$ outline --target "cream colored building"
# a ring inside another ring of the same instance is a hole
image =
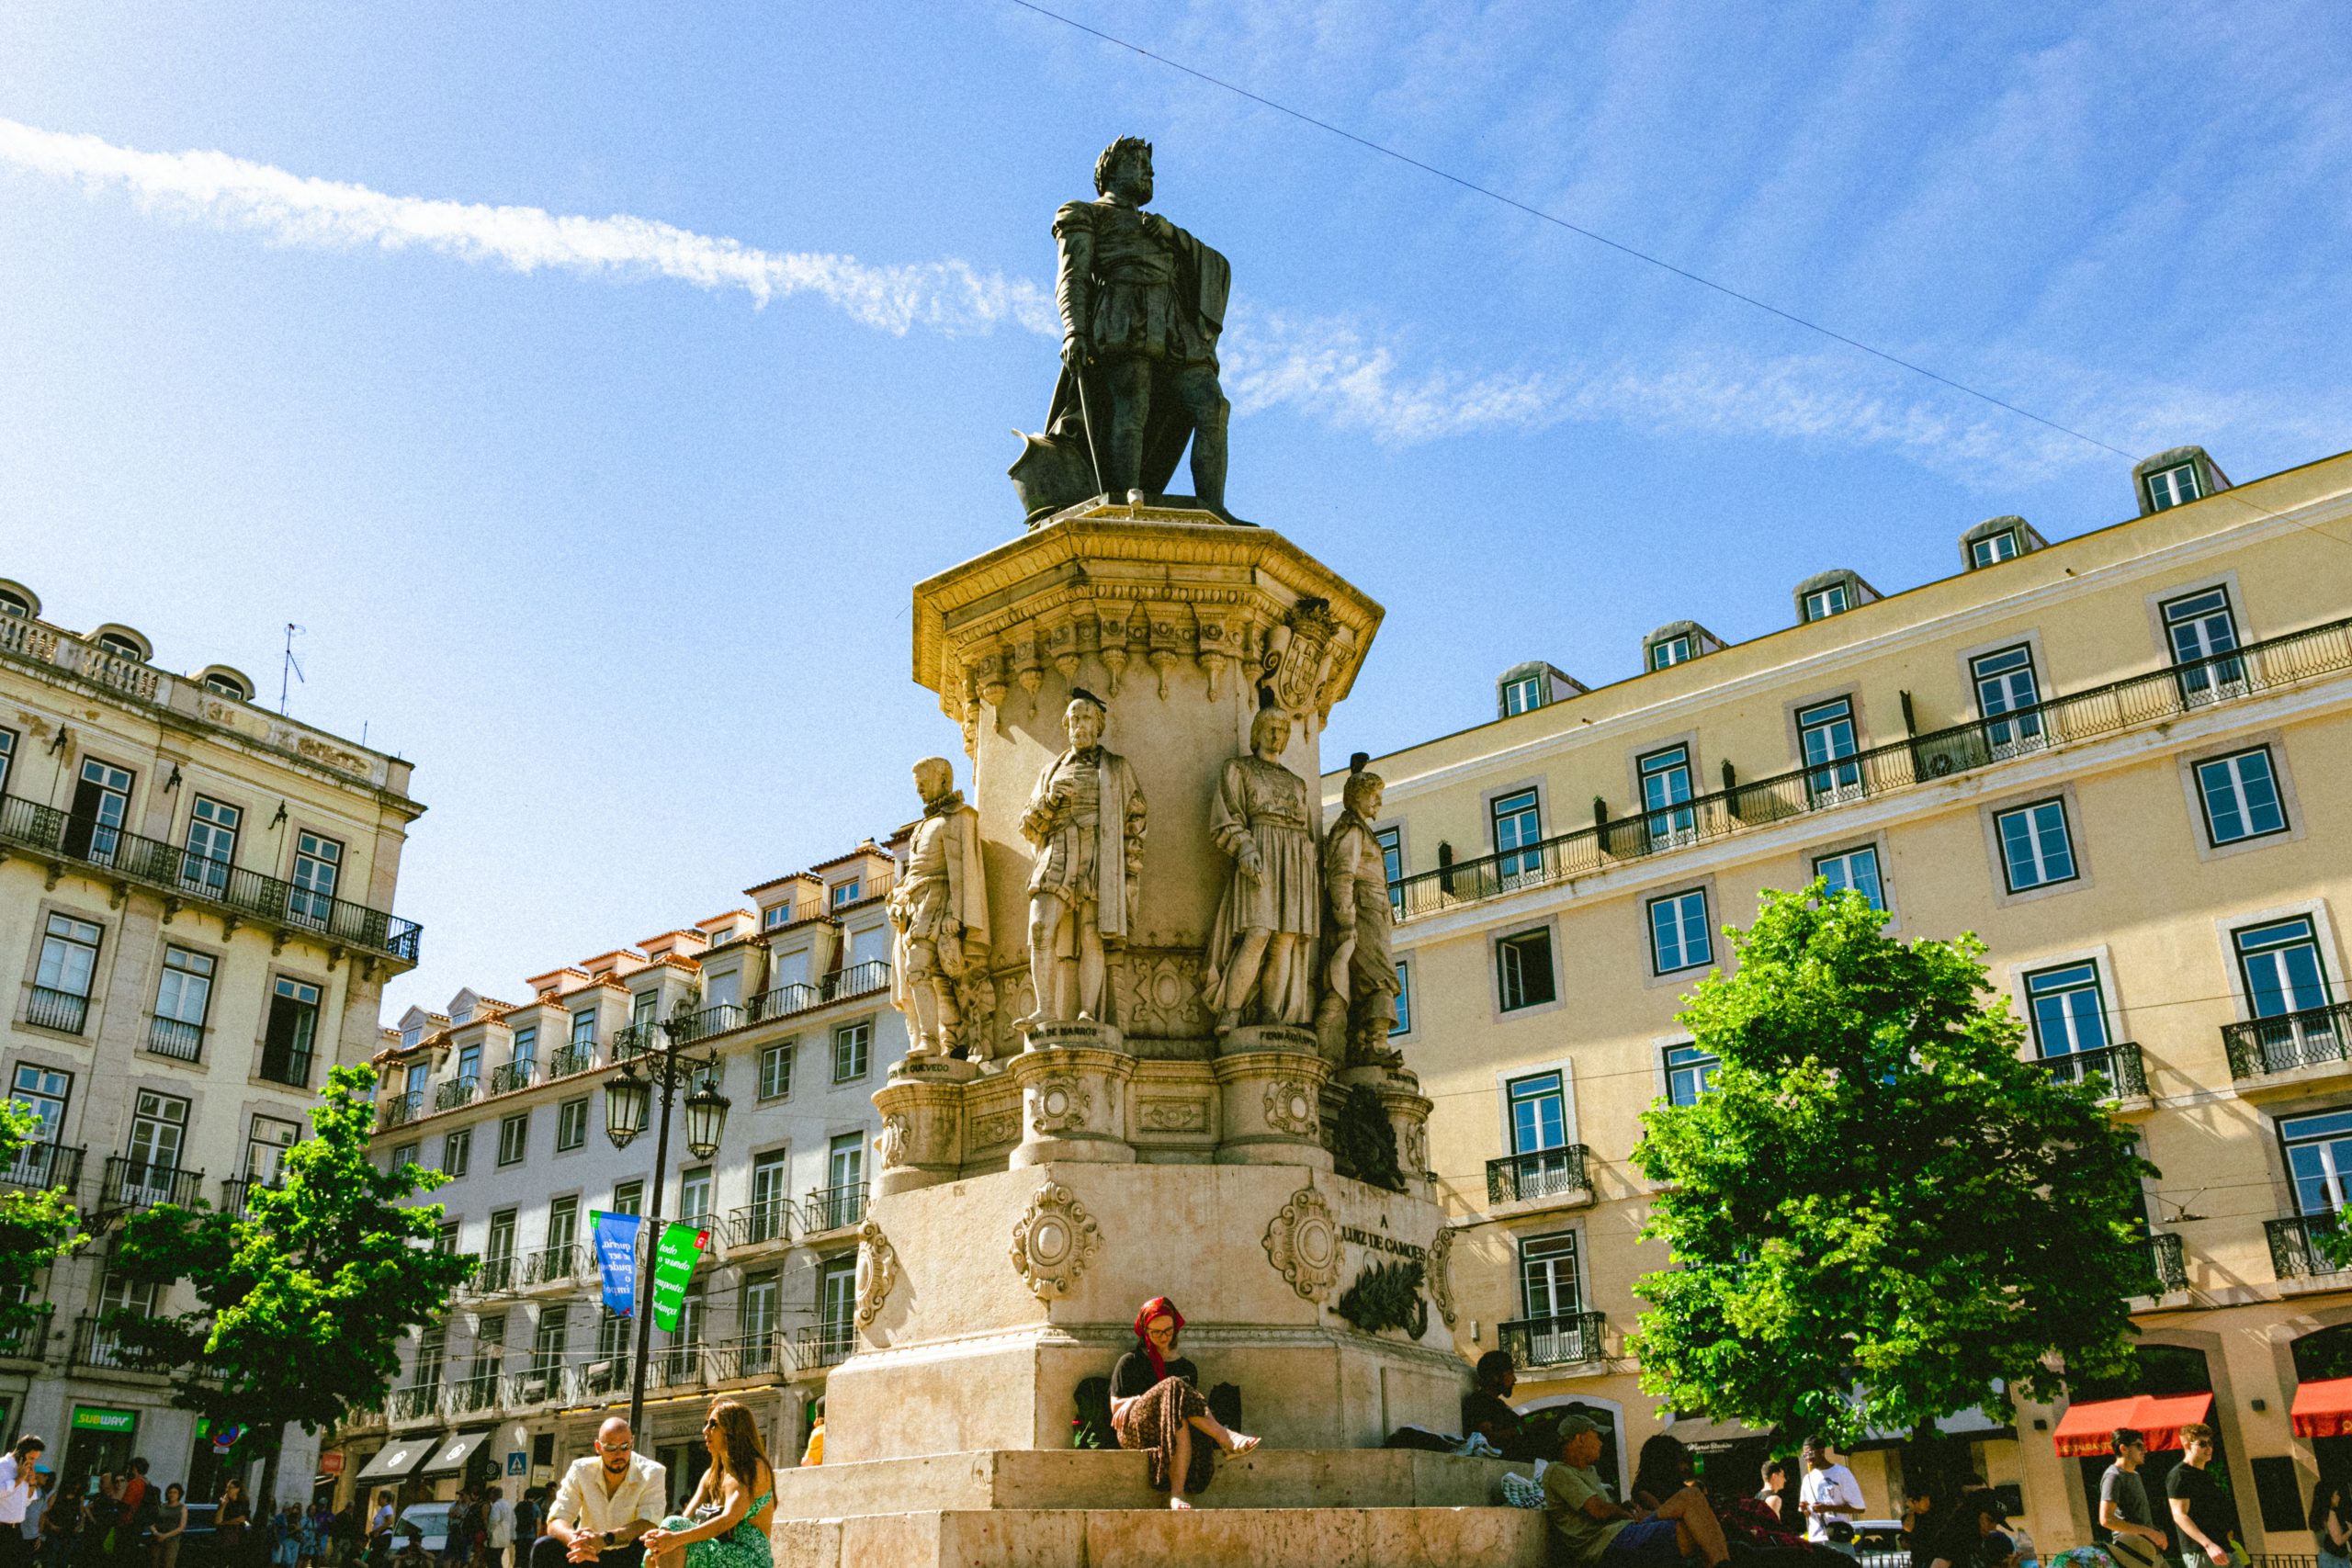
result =
[[[390,913],[406,828],[424,809],[408,795],[411,764],[256,706],[250,679],[220,664],[183,677],[158,668],[146,637],[119,624],[76,634],[43,622],[35,592],[0,580],[0,953],[17,974],[0,1029],[0,1065],[10,1098],[40,1113],[48,1136],[0,1168],[0,1182],[71,1191],[93,1243],[50,1270],[38,1292],[46,1325],[0,1349],[0,1425],[45,1437],[68,1479],[144,1454],[157,1482],[189,1481],[212,1496],[220,1476],[192,1413],[173,1407],[166,1378],[131,1356],[97,1321],[109,1307],[184,1311],[197,1304],[185,1284],[158,1292],[110,1272],[108,1232],[125,1214],[162,1201],[235,1206],[251,1183],[270,1180],[331,1066],[365,1061],[374,1050],[382,986],[418,962],[419,928]],[[285,1495],[308,1497],[317,1440],[291,1427],[278,1474]]]
[[[1590,688],[1540,661],[1507,674],[1493,721],[1381,758],[1409,1018],[1398,1039],[1434,1101],[1430,1162],[1458,1226],[1451,1269],[1464,1356],[1505,1346],[1521,1364],[1521,1404],[1581,1402],[1616,1420],[1623,1463],[1661,1422],[1623,1348],[1642,1306],[1634,1281],[1668,1262],[1663,1246],[1636,1240],[1650,1208],[1630,1157],[1645,1107],[1702,1090],[1709,1066],[1675,1025],[1680,997],[1726,956],[1720,929],[1752,919],[1759,892],[1828,878],[1873,892],[1903,938],[1981,933],[1996,985],[2032,1023],[2033,1048],[2064,1075],[2102,1072],[2163,1179],[2148,1184],[2151,1275],[2133,1312],[2152,1352],[2142,1393],[2209,1393],[2253,1550],[2310,1552],[2299,1513],[2324,1453],[2347,1439],[2294,1436],[2289,1412],[2351,1390],[2322,1386],[2352,1368],[2324,1333],[2352,1321],[2352,1274],[2329,1273],[2305,1239],[2342,1202],[2352,1170],[2352,1032],[2341,921],[2352,919],[2352,455],[2232,487],[2199,448],[2180,448],[2135,469],[2136,517],[2054,545],[2012,516],[1962,535],[1953,576],[1884,596],[1851,570],[1825,571],[1795,587],[1788,628],[1728,647],[1693,621],[1674,621],[1644,641],[1639,675]],[[2019,1486],[2034,1537],[2046,1549],[2089,1540],[2097,1468],[2054,1451],[2063,1410],[2025,1406],[2014,1429],[1975,1434],[1990,1479]],[[1874,1517],[1899,1509],[1893,1453],[1855,1455]],[[1745,1466],[1759,1445],[1698,1417],[1679,1427]]]
[[[528,979],[529,1001],[506,1003],[464,989],[439,1014],[413,1009],[387,1035],[376,1147],[388,1161],[413,1159],[453,1175],[429,1200],[444,1206],[447,1245],[482,1261],[442,1325],[402,1345],[402,1371],[385,1411],[354,1418],[331,1440],[344,1482],[453,1494],[470,1451],[486,1447],[512,1497],[588,1451],[595,1425],[629,1402],[634,1335],[629,1323],[604,1310],[591,1243],[594,1213],[650,1213],[656,1139],[650,1130],[619,1149],[607,1138],[603,1086],[616,1062],[648,1047],[659,1023],[718,1058],[717,1084],[731,1102],[721,1145],[707,1160],[686,1150],[682,1111],[674,1120],[659,1213],[707,1221],[711,1240],[677,1333],[655,1332],[639,1446],[669,1464],[678,1504],[703,1466],[699,1432],[709,1398],[729,1392],[750,1405],[774,1454],[797,1459],[829,1371],[852,1349],[855,1255],[879,1122],[869,1098],[905,1050],[904,1023],[891,1007],[888,897],[896,873],[889,851],[869,840],[840,858],[746,890],[752,904]]]

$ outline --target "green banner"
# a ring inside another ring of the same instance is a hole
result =
[[[137,1424],[137,1415],[134,1411],[77,1406],[73,1413],[70,1425],[73,1429],[126,1433],[135,1431]]]
[[[664,1225],[654,1247],[651,1306],[653,1325],[664,1332],[673,1332],[678,1327],[683,1305],[699,1258],[708,1243],[708,1232],[690,1224],[674,1223]]]

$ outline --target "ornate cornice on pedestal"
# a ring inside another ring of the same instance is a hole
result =
[[[914,678],[940,695],[943,712],[968,723],[975,701],[1000,706],[1018,685],[1034,699],[1048,663],[1069,680],[1090,657],[1100,663],[1113,694],[1141,668],[1166,699],[1169,673],[1186,660],[1199,664],[1214,701],[1228,678],[1274,677],[1292,710],[1324,715],[1347,694],[1384,615],[1383,608],[1276,532],[1207,520],[1209,513],[1105,507],[1065,517],[917,585],[914,593]]]

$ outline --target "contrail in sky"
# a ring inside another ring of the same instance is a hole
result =
[[[53,132],[0,118],[0,164],[102,190],[122,189],[144,208],[259,233],[278,243],[314,247],[417,248],[524,272],[552,269],[584,275],[659,276],[710,290],[741,290],[761,307],[775,299],[813,292],[865,325],[901,334],[917,325],[950,333],[983,331],[1005,321],[1047,336],[1059,333],[1053,300],[1033,282],[980,271],[959,260],[878,267],[839,254],[769,251],[628,215],[596,218],[553,214],[542,209],[397,197],[355,184],[309,177],[217,152],[147,152],[113,144],[93,135]]]

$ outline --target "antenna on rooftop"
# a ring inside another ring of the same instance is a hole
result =
[[[291,646],[294,637],[306,634],[307,628],[293,623],[287,623],[285,628],[285,649],[281,674],[280,712],[283,716],[287,712],[288,693],[288,677],[289,673],[295,681],[307,682]]]

